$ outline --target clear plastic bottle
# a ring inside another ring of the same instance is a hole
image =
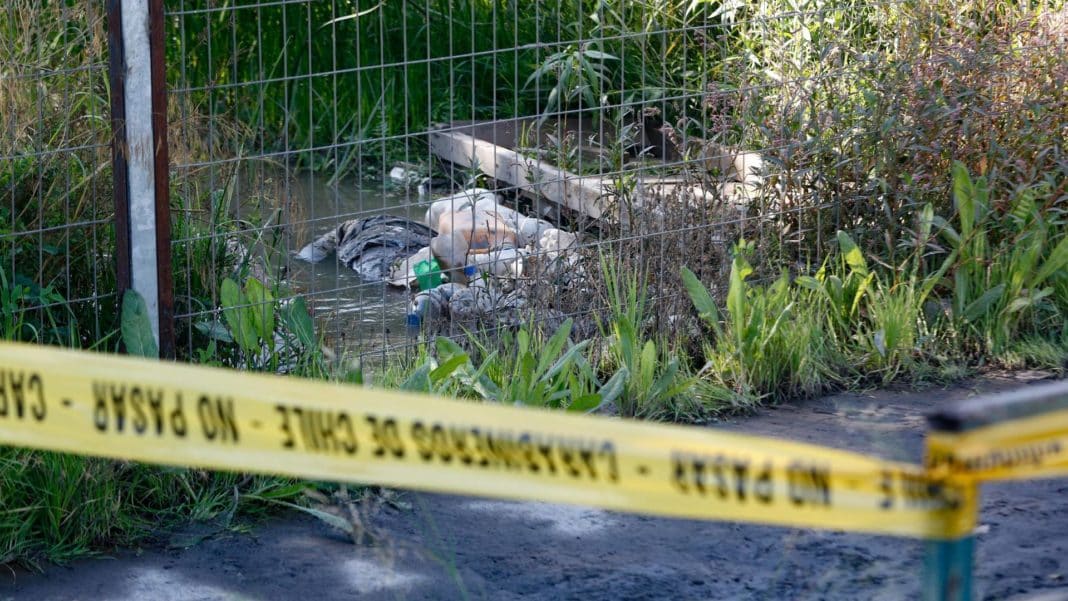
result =
[[[446,283],[429,290],[421,291],[414,296],[409,306],[406,321],[409,328],[417,329],[422,326],[425,322],[437,319],[444,319],[448,317],[448,308],[449,300],[456,291],[466,287],[460,284]]]

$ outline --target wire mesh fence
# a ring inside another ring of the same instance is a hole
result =
[[[808,115],[814,96],[840,93],[864,73],[837,36],[892,7],[852,4],[796,8],[691,3],[295,2],[168,3],[170,93],[177,107],[176,192],[191,229],[174,238],[176,255],[189,262],[178,314],[188,347],[196,346],[197,324],[215,315],[217,294],[195,301],[193,289],[214,290],[238,258],[251,254],[270,263],[256,275],[289,286],[284,294],[304,294],[332,341],[360,353],[382,352],[411,342],[407,323],[411,295],[328,262],[309,267],[293,257],[302,246],[349,220],[391,215],[422,223],[430,200],[475,187],[493,189],[501,206],[538,220],[535,234],[551,227],[578,238],[566,269],[536,273],[540,237],[519,235],[507,243],[532,250],[525,276],[473,301],[479,327],[573,317],[591,334],[609,305],[601,258],[644,276],[663,328],[688,313],[689,301],[679,284],[678,268],[687,264],[706,279],[724,275],[731,245],[744,235],[755,239],[764,259],[776,265],[814,265],[843,219],[843,206],[866,199],[864,165],[846,158],[824,170],[794,130],[818,128],[827,115]],[[841,128],[822,133],[829,143],[850,144],[871,131]],[[434,315],[448,331],[459,332],[455,317],[445,308]],[[452,258],[453,280],[462,280],[464,259]],[[398,259],[426,243],[395,251]],[[410,234],[417,226],[398,222]]]
[[[947,190],[950,159],[963,159],[1007,190],[1064,174],[1063,119],[1041,132],[1030,123],[1036,98],[1047,115],[1064,108],[1063,8],[1038,4],[1012,10],[979,2],[805,1],[494,2],[303,0],[252,1],[166,0],[162,26],[166,42],[175,312],[180,355],[233,341],[222,308],[302,298],[334,350],[381,358],[432,333],[512,330],[524,323],[543,323],[549,332],[571,317],[580,338],[598,334],[608,314],[626,308],[633,283],[647,309],[646,327],[664,337],[701,327],[678,273],[687,266],[723,300],[733,257],[743,255],[761,280],[814,273],[836,247],[839,229],[892,266],[914,245],[916,208],[929,203],[943,216],[952,211]],[[2,145],[5,287],[9,327],[77,339],[82,346],[101,339],[116,325],[103,11],[100,2],[72,5],[23,0],[6,7]],[[451,283],[428,300],[412,270],[418,259],[436,260]],[[331,231],[339,236],[336,257],[313,263],[331,242],[305,248]],[[480,188],[493,195],[447,206],[434,201]],[[262,283],[265,291],[224,291],[227,278],[242,288],[250,278]]]
[[[46,3],[18,0],[0,8],[0,215],[0,282],[4,339],[34,339],[67,345],[92,346],[114,326],[101,306],[114,301],[114,267],[107,262],[112,246],[110,184],[110,113],[107,91],[107,64],[105,24],[101,4]]]

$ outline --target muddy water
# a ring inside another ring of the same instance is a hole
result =
[[[313,266],[292,257],[302,246],[347,220],[389,213],[420,220],[426,206],[415,193],[390,184],[361,182],[353,179],[343,180],[333,186],[328,184],[328,175],[309,173],[292,173],[283,180],[281,193],[290,200],[286,221],[291,224],[287,262],[288,284],[304,296],[320,331],[325,334],[328,344],[336,350],[364,356],[380,354],[389,349],[403,346],[412,340],[405,324],[409,292],[379,283],[365,283],[351,270],[338,264],[333,256]]]

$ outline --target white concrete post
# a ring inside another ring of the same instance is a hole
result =
[[[157,267],[156,238],[155,157],[152,110],[151,48],[149,37],[149,22],[148,3],[144,0],[122,0],[122,27],[125,64],[125,87],[124,91],[127,159],[128,204],[130,217],[131,287],[144,298],[157,345],[159,341],[159,287]]]

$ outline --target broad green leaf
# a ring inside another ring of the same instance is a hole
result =
[[[248,304],[247,298],[241,291],[233,280],[225,277],[221,287],[221,299],[224,317],[234,339],[245,353],[256,353],[259,349],[258,340],[256,330]]]
[[[588,57],[595,60],[619,60],[615,56],[598,51],[594,50],[586,50],[582,53]]]
[[[541,378],[542,381],[549,382],[568,367],[571,363],[575,361],[580,354],[588,345],[590,341],[586,340],[569,348],[548,370]]]
[[[483,399],[500,402],[502,397],[500,387],[483,371],[486,366],[484,366],[474,374],[466,385],[470,387],[478,393]]]
[[[256,333],[260,339],[266,343],[269,348],[273,350],[274,346],[275,312],[273,295],[257,278],[250,278],[245,283],[244,292],[250,306],[247,309]]]
[[[122,305],[121,332],[123,342],[128,354],[142,357],[159,358],[159,353],[158,345],[154,336],[146,304],[142,296],[136,290],[128,289],[124,295]]]
[[[602,401],[601,395],[594,393],[593,393],[575,397],[567,407],[567,411],[578,412],[588,412],[594,410],[600,406]]]
[[[633,356],[636,345],[636,336],[632,326],[627,320],[619,320],[614,324],[617,341],[617,345],[623,357],[623,361],[625,365],[634,365],[635,357]]]
[[[886,334],[884,329],[876,331],[873,338],[874,345],[881,357],[885,358],[887,355]]]
[[[585,102],[587,107],[593,107],[597,106],[597,102],[593,93],[593,88],[589,85],[583,84],[578,87],[582,97]]]
[[[440,336],[435,339],[435,344],[439,361],[444,361],[457,355],[464,355],[466,358],[466,353],[459,344],[450,338],[444,336]]]
[[[647,340],[641,355],[640,376],[640,382],[644,384],[652,382],[657,362],[656,344],[651,340]]]
[[[926,203],[921,211],[919,219],[919,234],[921,239],[925,241],[929,239],[934,223],[935,216],[934,215],[933,207],[930,203]]]
[[[827,292],[829,296],[839,308],[840,311],[844,300],[844,288],[842,280],[837,275],[829,275],[825,282]]]
[[[520,329],[516,336],[517,351],[520,356],[526,355],[530,348],[530,336],[526,329]]]
[[[977,299],[965,307],[963,317],[967,322],[972,323],[987,313],[991,306],[1001,298],[1004,292],[1005,284],[1001,284],[987,291]]]
[[[682,282],[701,318],[719,335],[720,331],[720,318],[718,308],[709,291],[694,273],[684,266],[680,268]]]
[[[429,378],[433,386],[437,387],[441,383],[450,377],[461,367],[469,363],[469,357],[464,353],[459,353],[452,356],[440,363],[438,367],[432,370],[429,374]]]
[[[943,219],[943,222],[947,223],[946,227],[940,229],[940,231],[943,235],[950,243],[955,250],[958,249],[961,244],[961,237],[953,227],[949,226],[947,222]]]
[[[560,86],[556,86],[551,89],[546,102],[546,107],[541,119],[543,121],[548,118],[551,112],[555,110],[559,102],[560,90]]]
[[[976,190],[967,169],[961,161],[954,161],[952,168],[953,190],[955,202],[960,216],[961,236],[967,239],[971,234],[975,218],[975,212]]]
[[[863,275],[868,275],[868,267],[862,252],[852,239],[846,232],[840,230],[836,233],[841,252],[846,263],[851,269]]]
[[[570,99],[571,85],[571,81],[575,70],[575,66],[571,60],[566,60],[562,62],[557,87],[553,89],[559,89],[564,96],[561,100],[566,103]]]
[[[401,385],[400,388],[406,391],[427,393],[431,391],[432,385],[429,375],[433,369],[433,365],[428,362],[415,369]]]
[[[296,297],[282,309],[282,319],[288,331],[294,335],[305,348],[314,348],[317,342],[314,330],[314,323],[303,297]]]
[[[875,276],[875,273],[869,273],[861,282],[858,286],[851,305],[849,316],[852,316],[857,314],[860,304],[864,296]]]
[[[475,391],[485,400],[501,402],[501,389],[497,385],[486,373],[497,362],[498,351],[494,351],[483,359],[481,367],[473,372],[468,365],[456,372],[457,377],[463,385]]]
[[[1029,295],[1016,298],[1009,304],[1006,310],[1007,313],[1014,313],[1030,307],[1038,305],[1044,299],[1053,293],[1053,288],[1046,288]]]
[[[789,303],[778,315],[770,330],[765,333],[761,344],[762,351],[767,344],[773,340],[783,323],[791,318],[794,305],[794,303]]]
[[[625,391],[628,377],[629,377],[629,370],[625,367],[620,367],[618,371],[600,388],[599,393],[601,397],[601,403],[598,407],[613,403]]]
[[[727,308],[730,315],[735,336],[743,335],[745,327],[745,295],[746,289],[744,281],[751,269],[743,259],[736,257],[732,263],[732,267],[727,298]]]
[[[953,250],[946,258],[936,273],[929,275],[923,280],[918,298],[918,303],[922,304],[927,298],[936,286],[941,283],[943,278],[950,268],[955,262],[958,255],[957,251]]]
[[[546,58],[538,68],[534,71],[525,84],[525,86],[528,86],[532,83],[551,71],[561,60],[568,56],[567,51],[561,51],[553,54]]]
[[[1051,275],[1068,273],[1068,236],[1064,236],[1049,255],[1029,282],[1030,287],[1036,287],[1042,285]]]
[[[226,343],[231,343],[235,342],[226,327],[218,321],[213,320],[211,321],[202,321],[195,324],[196,329],[212,340],[217,340]]]
[[[572,327],[572,319],[567,319],[550,338],[542,349],[535,374],[539,375],[544,374],[551,364],[559,355],[567,343]]]
[[[666,399],[666,397],[671,396],[671,390],[672,386],[675,382],[675,377],[678,370],[678,361],[673,359],[667,363],[662,372],[650,389],[650,400],[654,400]]]

